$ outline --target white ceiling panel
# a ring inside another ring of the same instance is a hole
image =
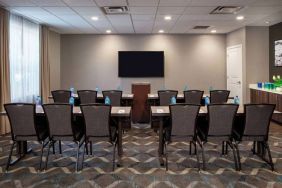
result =
[[[201,6],[199,7],[187,7],[183,13],[183,14],[190,15],[206,15],[208,14],[216,8],[215,6]]]
[[[96,6],[95,2],[92,0],[62,0],[69,6]]]
[[[157,11],[157,14],[163,15],[178,14],[182,14],[184,12],[185,8],[186,7],[159,7]]]
[[[158,6],[159,2],[159,0],[128,0],[129,4],[129,6]]]
[[[138,7],[129,7],[130,13],[133,14],[156,14],[157,8],[158,7],[140,7],[136,6]]]
[[[101,10],[100,7],[96,7],[91,6],[87,7],[72,7],[73,10],[79,14],[85,16],[95,16],[100,15],[104,16],[104,14]]]
[[[39,6],[66,6],[66,5],[63,1],[59,0],[30,0],[30,1]]]
[[[7,7],[20,6],[37,6],[28,0],[0,0],[0,4]]]
[[[95,0],[98,6],[102,7],[105,6],[126,6],[127,4],[126,0]]]
[[[282,0],[0,0],[0,4],[10,10],[39,23],[46,24],[54,28],[53,29],[62,33],[105,33],[105,30],[111,29],[113,33],[156,33],[159,29],[163,29],[168,33],[207,33],[211,31],[201,31],[190,29],[196,25],[209,25],[218,30],[218,33],[224,33],[246,26],[267,26],[282,22]],[[209,13],[218,6],[227,6],[230,5],[241,6],[245,7],[236,14],[226,15],[210,15]],[[101,6],[124,6],[129,5],[130,13],[122,15],[107,15],[101,10]],[[236,20],[236,15],[240,14],[246,18],[242,21]],[[168,21],[164,20],[165,15],[172,15],[172,20]],[[98,20],[92,20],[92,16],[97,16]]]

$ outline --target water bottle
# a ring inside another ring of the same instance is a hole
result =
[[[95,89],[97,93],[99,92],[99,88],[98,85]]]
[[[74,105],[74,97],[72,95],[69,100],[69,104],[72,105]]]
[[[111,101],[109,97],[107,95],[105,99],[105,104],[108,105],[112,104],[111,103]]]
[[[209,88],[209,92],[213,90],[213,87],[211,85]]]
[[[189,89],[187,85],[186,86],[185,84],[184,91],[188,91],[188,89]]]
[[[171,96],[171,99],[170,103],[172,104],[176,104],[176,99],[174,95],[172,98]]]
[[[74,94],[74,88],[72,87],[70,89],[71,95],[73,98]]]
[[[40,106],[41,104],[41,98],[42,97],[38,96],[36,97],[36,101],[35,101],[37,106]]]
[[[205,105],[206,105],[210,104],[210,100],[208,96],[206,96],[205,99]]]
[[[240,104],[240,101],[238,96],[235,96],[234,99],[234,104]]]

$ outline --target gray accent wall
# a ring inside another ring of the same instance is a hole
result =
[[[182,91],[187,83],[189,89],[198,89],[208,91],[209,86],[218,89],[226,89],[226,35],[61,35],[61,62],[60,66],[61,74],[61,88],[66,89],[72,86],[78,89],[95,89],[97,86],[104,90],[107,89],[115,89],[120,85],[124,91],[131,91],[131,83],[136,82],[150,82],[152,91],[154,92],[165,87],[167,89],[175,89]],[[165,78],[118,78],[118,51],[165,51]]]

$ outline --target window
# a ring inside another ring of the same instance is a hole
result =
[[[34,97],[39,95],[40,82],[39,71],[40,52],[39,31],[39,25],[21,17],[11,14],[10,17],[10,40],[9,44],[10,62],[10,75],[11,97],[11,102],[33,102]]]

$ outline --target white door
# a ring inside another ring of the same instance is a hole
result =
[[[242,45],[235,45],[237,46],[232,46],[227,48],[227,90],[230,90],[230,96],[233,97],[238,96],[241,104],[243,104],[243,97],[242,78],[243,72],[242,65],[243,61],[242,56]]]

